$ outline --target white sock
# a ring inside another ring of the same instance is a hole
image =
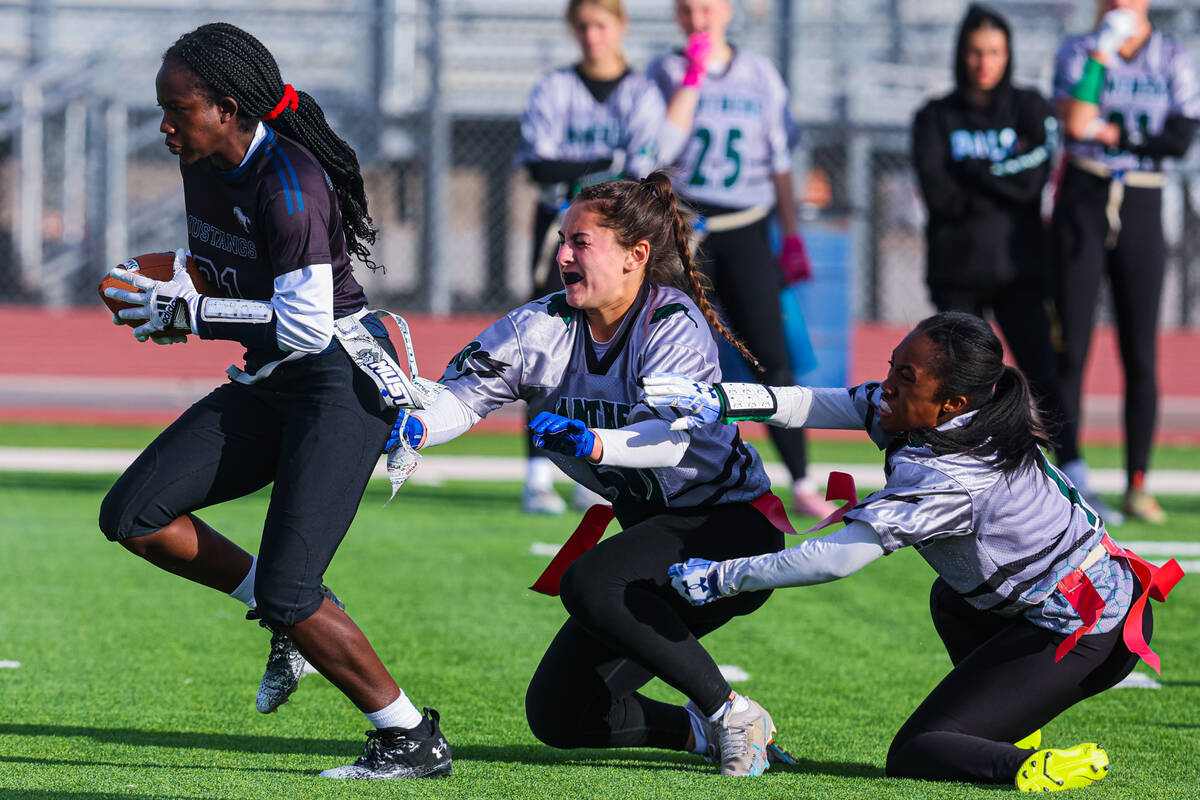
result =
[[[368,721],[376,728],[400,728],[409,729],[417,727],[421,722],[423,718],[422,714],[417,710],[402,689],[397,699],[387,706],[377,711],[365,714]]]
[[[798,479],[793,482],[793,493],[808,492],[808,493],[819,494],[819,490],[816,483],[810,478],[806,477]]]
[[[247,574],[235,590],[229,594],[229,596],[244,603],[251,609],[256,609],[256,601],[254,595],[254,585],[257,560],[257,556],[252,556],[252,564]]]
[[[542,456],[528,458],[525,483],[525,487],[536,490],[551,490],[553,486],[553,481],[555,470],[554,464],[549,458]]]
[[[685,707],[688,713],[695,742],[695,746],[690,752],[698,754],[705,754],[708,747],[708,725],[704,716],[696,709],[692,703],[688,703]]]
[[[745,697],[735,693],[733,697],[725,702],[713,715],[709,717],[709,721],[714,722],[718,720],[729,710],[736,712],[740,712],[748,709],[748,703]]]

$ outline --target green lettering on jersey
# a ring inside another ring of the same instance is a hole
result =
[[[547,309],[547,313],[552,316],[558,316],[564,319],[564,323],[569,325],[571,321],[575,311],[566,301],[565,293],[560,293],[552,296],[545,302]]]
[[[464,369],[467,359],[475,352],[481,348],[481,343],[477,340],[471,342],[452,358],[450,363],[454,365],[456,370],[460,372]]]
[[[655,310],[652,315],[651,324],[664,320],[679,312],[684,313],[687,318],[692,321],[695,326],[699,327],[698,323],[690,315],[689,309],[683,303],[670,303]]]

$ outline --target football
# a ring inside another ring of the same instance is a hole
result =
[[[166,251],[143,254],[130,259],[121,264],[124,269],[139,272],[154,280],[169,281],[173,277],[174,261],[174,251]],[[99,285],[98,289],[101,299],[115,316],[120,310],[133,307],[131,304],[104,296],[105,289],[111,287],[133,291],[137,288],[107,274]],[[200,270],[190,255],[187,260],[187,270],[197,290],[201,294],[212,296],[220,294]],[[142,324],[143,320],[129,320],[124,323],[135,327]]]

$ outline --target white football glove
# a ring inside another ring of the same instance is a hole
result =
[[[1110,59],[1114,56],[1127,39],[1137,32],[1139,19],[1137,14],[1130,9],[1122,8],[1117,8],[1109,11],[1105,14],[1098,29],[1096,50]]]
[[[196,317],[201,296],[196,289],[186,268],[187,251],[181,248],[175,252],[173,279],[167,282],[154,280],[136,271],[127,270],[120,266],[111,269],[109,275],[134,286],[137,290],[125,290],[113,287],[105,289],[105,296],[135,305],[134,308],[122,309],[118,315],[121,320],[147,320],[145,324],[133,329],[133,334],[140,342],[153,338],[158,344],[170,344],[183,340],[187,333],[193,332],[192,322]]]
[[[656,408],[670,408],[682,416],[670,423],[670,430],[688,430],[721,421],[723,409],[720,395],[712,385],[680,374],[668,373],[657,373],[642,379],[646,404]]]
[[[716,562],[698,558],[689,558],[686,562],[674,564],[667,569],[672,587],[692,605],[701,606],[724,596],[720,590]]]

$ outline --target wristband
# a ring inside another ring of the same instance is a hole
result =
[[[770,388],[761,384],[747,383],[718,383],[713,385],[721,401],[723,419],[728,422],[745,421],[765,422],[776,414],[778,410],[777,398]]]
[[[1106,67],[1090,56],[1085,64],[1082,77],[1069,93],[1071,97],[1083,102],[1099,106],[1101,93],[1105,82]]]
[[[680,87],[691,88],[698,88],[702,85],[707,72],[706,67],[702,64],[696,65],[689,65],[685,73]]]

